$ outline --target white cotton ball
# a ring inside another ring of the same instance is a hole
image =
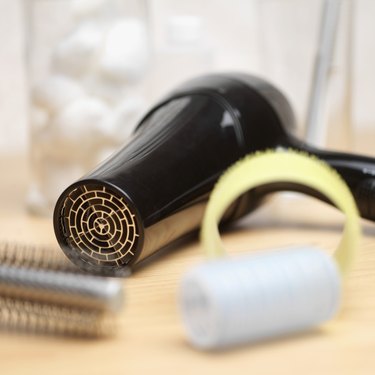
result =
[[[30,213],[37,215],[48,216],[52,216],[52,211],[48,204],[46,197],[45,198],[40,190],[40,189],[36,183],[34,183],[30,185],[27,195],[26,200],[26,204],[28,209]]]
[[[113,111],[107,119],[105,123],[107,135],[115,141],[119,141],[121,142],[127,139],[131,134],[136,126],[139,119],[145,108],[145,102],[141,97],[136,96],[132,97],[129,97],[123,100],[119,105],[115,107]]]
[[[72,13],[76,18],[90,18],[96,15],[100,14],[100,12],[104,9],[107,4],[107,0],[74,0],[72,3],[71,7]]]
[[[67,77],[60,75],[55,75],[36,85],[32,90],[32,96],[35,104],[46,109],[51,113],[54,113],[60,110],[67,105],[72,102],[83,97],[85,93],[82,87],[75,81]]]
[[[145,72],[149,57],[148,41],[146,28],[143,22],[134,18],[125,18],[115,23],[109,30],[105,39],[102,54],[99,61],[99,67],[103,75],[113,80],[133,82],[139,79]]]
[[[101,46],[103,38],[102,27],[97,23],[91,22],[83,24],[71,33],[58,44],[57,45],[52,54],[52,60],[54,69],[61,73],[73,76],[80,76],[88,71],[92,66],[96,54],[99,50]]]
[[[56,116],[53,126],[54,135],[59,138],[62,143],[82,148],[89,147],[93,144],[101,144],[104,140],[103,138],[106,134],[104,121],[110,114],[110,108],[103,102],[96,98],[86,98],[75,101]]]
[[[38,133],[45,130],[48,126],[50,123],[50,117],[48,112],[44,109],[37,106],[32,106],[30,110],[30,118],[31,128],[32,132]]]
[[[39,182],[40,186],[40,191],[42,195],[48,203],[53,205],[57,200],[61,193],[71,184],[80,178],[85,172],[80,163],[80,160],[76,160],[72,162],[60,161],[56,161],[52,158],[45,158],[45,160],[39,165],[41,178]]]
[[[69,159],[74,153],[74,148],[70,147],[67,149],[59,136],[57,136],[54,130],[54,120],[52,120],[51,125],[47,127],[42,131],[37,134],[34,138],[32,144],[32,155],[34,167],[33,173],[39,178],[40,176],[40,170],[39,165],[44,162],[44,159],[53,157],[54,159],[59,158],[62,160]]]
[[[119,102],[126,94],[126,88],[124,84],[120,82],[110,81],[104,77],[100,75],[96,74],[91,74],[86,76],[82,82],[88,94],[99,98],[113,105]]]

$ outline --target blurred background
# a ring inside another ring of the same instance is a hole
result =
[[[126,140],[140,116],[159,98],[178,83],[198,74],[221,71],[242,71],[266,77],[285,92],[296,112],[299,135],[304,136],[310,94],[321,26],[322,10],[326,1],[289,0],[207,0],[203,2],[195,0],[0,0],[0,155],[24,155],[30,162],[29,208],[32,212],[48,214],[61,188],[80,176]],[[375,2],[370,0],[343,0],[341,4],[324,102],[327,133],[320,143],[329,147],[370,153],[375,119],[375,107],[372,102],[375,95],[375,27],[374,22]]]
[[[306,140],[312,99],[316,98],[315,119],[312,124],[318,136],[308,141],[320,147],[357,152],[375,157],[375,21],[375,0],[9,0],[0,0],[0,171],[2,175],[0,199],[1,244],[11,255],[18,242],[39,251],[39,245],[59,254],[53,229],[52,211],[62,190],[79,178],[127,141],[141,116],[166,93],[181,82],[197,75],[225,71],[239,71],[261,76],[280,88],[292,103],[297,119],[296,134]],[[116,368],[118,374],[136,369],[155,371],[164,365],[163,371],[188,363],[193,353],[184,340],[176,304],[175,288],[180,275],[191,265],[201,261],[202,255],[197,243],[193,241],[182,245],[184,253],[170,251],[161,262],[150,263],[125,281],[130,298],[121,318],[121,331],[117,339],[83,345],[83,341],[34,340],[31,336],[12,336],[3,332],[0,338],[0,361],[4,373],[15,373],[14,365],[24,372],[38,374],[72,369],[73,373],[102,374]],[[198,369],[226,373],[242,363],[257,373],[270,373],[266,367],[279,374],[302,373],[359,374],[363,368],[375,367],[371,359],[375,338],[369,327],[374,326],[374,295],[369,285],[375,283],[371,269],[374,259],[373,228],[367,223],[357,275],[348,281],[343,312],[333,325],[282,341],[252,347],[250,352],[243,350],[192,357]],[[228,248],[235,253],[307,242],[332,251],[337,245],[343,219],[334,209],[317,206],[315,200],[306,204],[288,193],[258,213],[227,236]],[[10,305],[8,317],[28,322],[19,311]]]

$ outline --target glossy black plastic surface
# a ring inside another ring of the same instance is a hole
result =
[[[248,153],[279,145],[284,135],[284,131],[280,120],[266,100],[255,90],[249,88],[241,82],[225,76],[210,76],[190,82],[180,90],[176,91],[148,114],[141,122],[129,143],[115,155],[91,173],[87,177],[102,180],[120,187],[125,191],[140,212],[146,227],[153,224],[166,216],[196,201],[209,193],[221,173],[234,162]],[[295,120],[285,107],[285,115],[290,125]]]
[[[317,155],[339,171],[353,192],[362,216],[374,221],[375,215],[373,192],[374,188],[375,160],[364,157],[322,151],[311,148],[293,137],[294,117],[290,106],[282,93],[264,80],[243,74],[223,74],[202,77],[192,80],[174,91],[150,111],[139,124],[130,140],[124,147],[86,176],[82,181],[93,180],[117,187],[136,208],[138,219],[144,230],[145,241],[141,241],[143,247],[136,249],[137,254],[129,265],[146,257],[162,246],[199,226],[206,200],[216,181],[226,168],[240,158],[251,152],[279,147],[299,149]],[[280,190],[295,190],[304,192],[325,199],[314,192],[295,185],[275,184],[260,187],[242,196],[226,215],[226,221],[246,214],[258,205],[266,194]],[[64,192],[55,211],[55,229],[57,237],[65,252],[71,252],[56,222],[60,219],[60,204],[64,197]],[[191,220],[186,220],[195,206],[200,210],[195,210]],[[150,237],[163,236],[161,240]]]

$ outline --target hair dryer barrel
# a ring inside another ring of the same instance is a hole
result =
[[[231,75],[211,75],[192,80],[173,92],[150,111],[139,124],[130,140],[125,146],[90,173],[66,189],[57,202],[54,215],[55,232],[60,245],[67,256],[80,267],[100,274],[121,275],[124,269],[142,260],[170,242],[199,227],[208,196],[218,178],[227,167],[248,153],[278,147],[291,147],[303,150],[308,147],[289,135],[294,125],[294,117],[290,106],[281,92],[267,82],[252,76],[235,74]],[[224,217],[228,222],[252,210],[267,193],[280,190],[299,190],[298,186],[280,186],[267,187],[247,193],[231,206]],[[340,173],[340,167],[353,192],[366,177],[361,164],[353,167],[358,173],[353,175],[353,168],[348,163],[348,155],[337,154],[321,155],[329,162],[333,160]],[[375,166],[371,159],[365,159],[367,168],[370,161]],[[323,198],[309,190],[307,193]]]
[[[139,124],[128,144],[82,179],[66,189],[57,202],[54,217],[55,231],[59,242],[67,256],[82,267],[102,273],[116,274],[121,269],[143,259],[158,249],[199,226],[208,196],[219,176],[228,166],[249,152],[278,145],[284,131],[281,117],[290,125],[294,122],[292,111],[281,93],[263,81],[247,76],[250,85],[228,75],[216,75],[193,80],[174,92],[149,112]],[[263,90],[272,97],[272,101],[262,95]],[[253,125],[268,123],[267,128]],[[236,206],[226,216],[234,215]]]

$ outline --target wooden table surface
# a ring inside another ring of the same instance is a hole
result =
[[[184,271],[204,260],[198,241],[187,242],[164,254],[140,269],[124,282],[126,293],[126,305],[119,318],[117,335],[113,338],[98,340],[77,340],[0,331],[0,374],[143,374],[147,373],[186,374],[285,374],[375,374],[375,225],[363,221],[364,235],[361,245],[359,259],[346,284],[341,312],[335,319],[312,331],[296,336],[238,348],[226,352],[208,353],[196,351],[186,342],[176,302],[179,281]],[[314,244],[332,252],[340,239],[344,217],[334,209],[309,198],[284,195],[274,199],[223,236],[228,252],[238,253],[296,244]],[[25,160],[4,159],[0,160],[2,180],[0,187],[0,240],[47,245],[56,248],[51,220],[28,216],[24,208],[25,184],[27,173]]]

